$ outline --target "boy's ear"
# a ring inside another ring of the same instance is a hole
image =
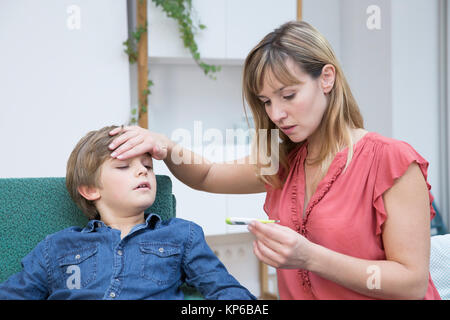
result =
[[[77,188],[78,192],[86,199],[92,201],[97,200],[100,198],[100,194],[98,190],[98,188],[92,186],[82,185]]]

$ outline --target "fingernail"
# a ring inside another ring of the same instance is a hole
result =
[[[116,157],[117,153],[116,155],[116,152],[112,152],[114,153],[111,153],[111,157],[114,157],[112,158]]]
[[[110,149],[113,149],[114,148],[114,144],[112,142],[109,146]]]

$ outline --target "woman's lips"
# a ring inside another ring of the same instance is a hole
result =
[[[287,135],[288,135],[293,132],[294,128],[295,130],[296,125],[292,125],[294,126],[286,126],[280,127],[281,130]]]

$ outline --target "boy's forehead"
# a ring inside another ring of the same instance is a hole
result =
[[[147,153],[127,159],[123,160],[122,160],[115,158],[110,158],[110,161],[115,162],[120,162],[131,161],[135,159],[144,160],[152,162],[153,159],[149,153]]]

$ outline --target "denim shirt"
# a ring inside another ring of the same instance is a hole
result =
[[[48,236],[35,247],[22,261],[23,270],[11,276],[4,282],[0,284],[0,299],[179,299],[183,299],[184,295],[179,287],[184,282],[198,289],[206,299],[256,299],[253,295],[238,282],[225,268],[206,243],[201,227],[191,222],[178,218],[162,221],[158,215],[148,214],[144,223],[135,226],[128,235],[121,239],[119,230],[110,228],[99,220],[90,220],[85,228],[71,227]]]

